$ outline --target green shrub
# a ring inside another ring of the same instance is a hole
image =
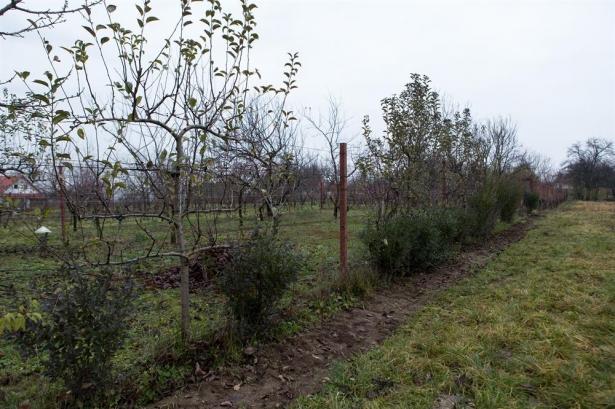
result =
[[[539,196],[537,193],[533,192],[525,192],[524,197],[524,205],[528,213],[530,213],[538,208],[539,202]]]
[[[235,328],[242,339],[252,335],[260,335],[267,327],[270,322],[270,318],[284,292],[296,278],[302,266],[302,259],[290,244],[267,235],[256,234],[250,241],[234,249],[230,262],[225,266],[220,283],[221,290],[228,298],[228,307],[234,320]]]
[[[381,275],[405,275],[413,270],[430,267],[440,263],[449,257],[454,243],[459,239],[461,232],[459,212],[439,209],[416,211],[407,215],[396,216],[382,222],[378,225],[369,224],[360,237],[367,247],[369,261]]]
[[[497,183],[496,194],[497,206],[499,209],[501,220],[509,223],[513,221],[516,212],[521,202],[523,195],[523,190],[521,185],[515,178],[503,178]]]
[[[434,209],[430,210],[431,217],[440,234],[443,241],[450,243],[462,242],[467,234],[465,227],[466,219],[466,213],[464,209],[456,208],[443,208],[441,209]]]
[[[482,239],[488,236],[493,230],[497,222],[499,214],[498,202],[496,192],[496,187],[493,183],[488,181],[485,185],[474,194],[468,201],[464,223],[465,237],[472,237]]]
[[[65,282],[61,284],[52,297],[43,303],[43,319],[29,322],[27,327],[17,338],[24,350],[41,354],[46,374],[55,380],[61,380],[64,386],[70,393],[64,401],[64,407],[93,407],[95,402],[104,405],[112,386],[111,359],[124,340],[127,327],[127,319],[132,308],[132,283],[128,281],[121,285],[114,285],[111,273],[88,275],[70,271]]]

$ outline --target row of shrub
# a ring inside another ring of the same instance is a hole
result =
[[[533,193],[524,193],[523,188],[519,181],[511,177],[487,181],[467,202],[465,208],[423,208],[400,214],[396,214],[368,225],[362,235],[362,239],[368,251],[369,260],[380,275],[399,276],[406,275],[414,270],[428,268],[444,262],[461,243],[485,238],[491,234],[499,219],[510,224],[523,203],[529,212],[537,207],[537,196]]]
[[[64,407],[84,407],[103,406],[114,399],[111,359],[124,340],[132,307],[133,287],[129,280],[119,281],[117,275],[103,272],[93,276],[70,270],[65,277],[65,281],[43,305],[44,319],[31,322],[18,338],[24,349],[44,357],[42,362],[48,375],[62,384],[70,392],[62,402]],[[446,261],[461,243],[486,236],[491,233],[498,219],[511,222],[522,201],[530,208],[534,206],[532,195],[524,195],[520,185],[511,180],[486,184],[472,197],[465,208],[440,208],[420,209],[408,213],[395,215],[378,223],[369,223],[362,235],[370,263],[381,276],[404,275],[416,269],[428,268]],[[227,298],[228,321],[236,339],[244,340],[265,334],[271,329],[271,319],[282,297],[302,269],[302,257],[293,246],[270,235],[256,232],[250,240],[233,247],[232,254],[217,282],[218,288]]]

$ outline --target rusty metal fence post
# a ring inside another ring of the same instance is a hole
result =
[[[325,198],[324,189],[324,181],[322,177],[321,177],[319,182],[320,188],[320,196],[319,198],[320,202],[319,204],[321,211],[324,207]]]
[[[343,280],[347,278],[347,220],[347,143],[340,143],[339,168],[340,178],[339,182],[340,184],[339,191],[340,231],[340,276]]]
[[[66,227],[65,222],[65,198],[64,193],[65,195],[64,180],[64,169],[63,165],[58,167],[59,181],[58,179],[59,185],[59,198],[60,218],[60,222],[62,243],[65,245],[68,244],[68,240]]]

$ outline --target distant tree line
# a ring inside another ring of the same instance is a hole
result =
[[[601,198],[607,198],[615,199],[615,153],[613,141],[597,138],[590,138],[584,142],[575,143],[568,150],[568,158],[564,165],[563,174],[563,180],[571,184],[573,193],[575,198],[583,200],[597,200]]]

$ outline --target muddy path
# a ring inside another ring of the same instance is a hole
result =
[[[348,359],[353,355],[371,349],[388,337],[415,312],[430,301],[436,293],[451,286],[483,266],[493,257],[509,245],[523,238],[534,222],[531,218],[529,222],[517,224],[480,245],[466,248],[452,262],[424,273],[418,273],[384,289],[376,291],[363,301],[360,306],[338,313],[320,325],[306,329],[298,334],[281,342],[264,346],[258,351],[247,351],[246,364],[215,373],[199,373],[201,381],[149,407],[159,409],[184,408],[272,408],[285,407],[297,396],[316,393],[322,386],[333,362]]]

